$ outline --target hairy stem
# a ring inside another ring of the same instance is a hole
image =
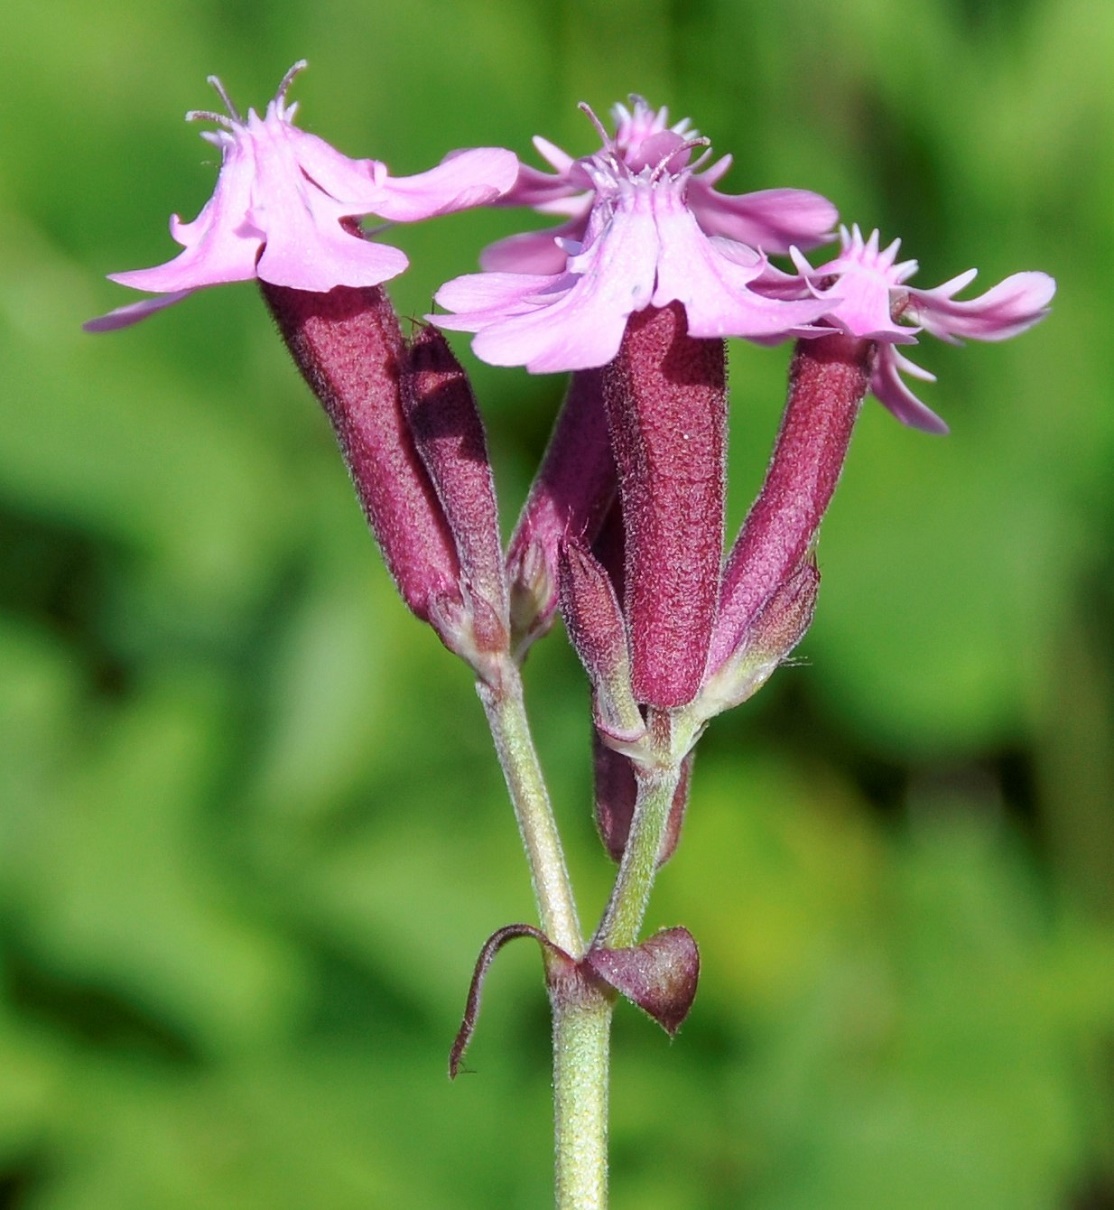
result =
[[[517,667],[507,661],[496,680],[477,684],[514,808],[529,866],[543,932],[567,957],[547,960],[548,985],[553,1014],[555,1161],[556,1203],[558,1210],[605,1210],[607,1199],[607,1121],[610,1023],[614,997],[577,964],[585,948],[559,835],[527,721],[522,684]]]
[[[542,930],[551,941],[576,959],[583,955],[584,944],[568,872],[548,793],[528,725],[521,679],[517,668],[509,659],[502,664],[497,684],[479,682],[477,688],[486,714],[513,805],[529,867]]]
[[[669,821],[671,807],[681,775],[684,758],[690,747],[692,726],[683,714],[651,709],[648,720],[655,757],[650,763],[635,765],[637,795],[631,827],[611,896],[593,940],[595,946],[621,948],[635,945],[644,919]]]
[[[612,997],[576,967],[550,979],[550,995],[553,1013],[556,1202],[557,1210],[604,1210],[607,1205],[607,1157],[610,1025],[613,1006]]]

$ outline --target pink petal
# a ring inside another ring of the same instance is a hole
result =
[[[555,275],[534,275],[510,273],[480,273],[461,276],[444,284],[435,295],[435,302],[456,315],[429,315],[430,321],[440,327],[465,331],[477,331],[484,325],[507,315],[530,312],[544,303],[545,295],[554,291]]]
[[[271,229],[256,268],[256,276],[272,284],[310,292],[326,293],[338,286],[367,287],[378,285],[404,272],[410,262],[405,254],[393,246],[378,244],[347,232],[337,224],[316,226],[311,214],[301,215],[290,214]]]
[[[175,215],[171,221],[171,233],[186,249],[176,257],[159,266],[109,275],[109,279],[132,288],[159,293],[191,290],[203,286],[249,280],[254,276],[256,260],[264,238],[263,232],[247,220],[256,159],[248,146],[238,142],[226,145],[225,158],[213,195],[193,222],[184,224]]]
[[[909,373],[916,371],[918,376],[931,378],[926,372],[915,366],[889,345],[881,345],[878,352],[878,360],[871,382],[871,392],[897,418],[903,423],[919,430],[943,435],[949,432],[947,424],[916,397],[906,386],[899,374],[899,368]]]
[[[830,241],[839,213],[833,204],[821,195],[808,191],[789,188],[772,189],[735,196],[718,193],[711,187],[706,175],[690,178],[687,199],[703,230],[710,235],[719,235],[759,248],[768,253],[787,254],[791,245],[806,249]]]
[[[436,168],[410,177],[386,178],[382,187],[382,196],[376,201],[374,213],[391,221],[410,222],[471,207],[489,204],[512,187],[518,173],[518,160],[511,151],[498,148],[476,148],[449,154]]]
[[[539,153],[558,173],[565,174],[571,170],[575,162],[573,157],[542,136],[534,136],[532,142]],[[533,169],[528,169],[524,167],[524,171],[531,173],[538,172]],[[542,173],[536,173],[540,176],[547,175]]]
[[[388,174],[385,163],[369,159],[354,160],[342,154],[323,139],[292,126],[286,126],[284,133],[295,161],[301,171],[320,189],[345,206],[344,214],[350,216],[377,212],[374,207],[382,195],[383,184]]]
[[[567,168],[562,170],[560,175],[555,176],[527,165],[520,164],[515,182],[500,201],[504,205],[527,206],[548,209],[552,206],[568,206],[574,194],[583,192],[586,186],[582,180],[574,184],[568,179]],[[570,157],[566,157],[570,168],[573,162]]]
[[[798,271],[794,273],[788,273],[767,262],[762,264],[760,273],[750,284],[750,289],[764,297],[786,300],[796,300],[809,297],[826,298],[831,306],[840,299],[836,286],[822,291],[809,280],[814,276],[814,271],[797,249],[793,247],[790,251]],[[716,236],[711,242],[723,257],[745,264],[738,254],[747,247]]]
[[[155,312],[175,304],[193,293],[192,288],[143,300],[120,307],[104,315],[85,322],[82,326],[83,330],[90,333],[97,333],[115,330],[129,326],[142,320]]]
[[[1023,332],[1048,314],[1048,305],[1055,292],[1056,284],[1053,278],[1041,272],[1022,272],[1009,277],[982,295],[970,300],[955,300],[949,296],[961,287],[952,282],[928,291],[910,290],[910,312],[925,329],[942,339],[953,341],[960,337],[989,341],[1004,340]]]
[[[270,284],[323,294],[337,286],[372,287],[402,272],[409,263],[402,251],[369,242],[341,227],[339,212],[347,207],[329,196],[304,176],[296,156],[302,141],[284,137],[290,126],[263,131],[262,124],[252,124],[252,133],[257,136],[256,169],[252,193],[251,222],[265,233],[265,245],[254,272]]]
[[[701,337],[737,336],[763,339],[783,337],[819,318],[830,305],[826,300],[812,299],[790,302],[766,298],[748,289],[749,283],[761,274],[761,267],[747,267],[721,254],[699,228],[694,215],[682,205],[664,200],[657,207],[657,224],[661,245],[658,261],[657,284],[652,300],[654,306],[663,307],[675,299],[686,307],[689,335]]]
[[[720,181],[728,172],[734,162],[733,154],[726,153],[719,159],[700,172],[699,179],[704,187],[710,189]]]
[[[879,273],[871,269],[852,266],[840,275],[834,289],[839,298],[828,314],[830,321],[852,336],[892,343],[917,343],[914,330],[895,322],[892,317],[892,295],[890,283]]]
[[[936,375],[930,371],[914,363],[898,350],[894,349],[891,353],[896,369],[902,373],[926,382],[935,383],[937,379]]]
[[[587,226],[588,207],[584,209],[584,214],[560,226],[542,231],[520,233],[503,239],[488,246],[481,254],[480,263],[484,270],[512,272],[526,274],[556,274],[564,271],[568,255],[557,241],[563,239],[581,243]]]
[[[653,288],[658,239],[647,207],[634,210],[619,212],[587,251],[569,261],[570,272],[554,282],[554,288],[567,287],[561,297],[527,315],[520,315],[493,324],[478,334],[472,347],[477,356],[493,365],[525,365],[532,373],[595,368],[612,360],[618,351],[629,314],[648,305]]]

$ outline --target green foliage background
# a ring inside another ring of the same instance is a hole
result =
[[[213,102],[203,78],[218,73],[241,105],[262,107],[296,57],[312,63],[296,87],[304,125],[349,152],[419,172],[455,146],[500,143],[527,155],[534,132],[582,154],[595,143],[576,101],[604,109],[633,90],[692,119],[737,161],[725,187],[809,186],[920,259],[924,286],[978,264],[985,286],[1018,269],[1043,268],[1060,281],[1053,316],[1008,345],[918,349],[941,380],[923,394],[954,428],[946,441],[910,432],[869,404],[819,549],[825,585],[804,657],[704,740],[684,842],[657,889],[650,925],[687,923],[703,945],[704,977],[692,1017],[673,1045],[630,1009],[617,1018],[613,1145],[616,1208],[1099,1210],[1114,1205],[1114,597],[1110,306],[1114,8],[1088,0],[686,0],[253,3],[249,0],[6,0],[0,42],[0,1206],[41,1210],[544,1206],[549,1200],[548,1024],[536,955],[511,948],[494,969],[468,1075],[451,1087],[444,1068],[475,951],[491,929],[533,913],[509,810],[467,674],[401,608],[371,546],[323,418],[288,363],[251,286],[209,291],[129,332],[92,339],[79,322],[127,299],[100,275],[168,258],[167,214],[193,216],[211,191],[215,155],[179,117]],[[550,637],[527,666],[537,731],[587,915],[601,906],[610,875],[590,822],[586,690],[562,637]],[[560,381],[476,368],[509,527],[559,401]],[[781,406],[786,352],[733,349],[732,521],[756,490]],[[481,243],[519,227],[520,214],[455,216],[400,235],[415,265],[392,289],[401,310],[421,314],[440,281],[473,267]]]

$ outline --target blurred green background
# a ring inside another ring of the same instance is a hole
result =
[[[452,147],[502,143],[528,158],[534,132],[582,154],[597,145],[576,101],[605,108],[637,90],[736,155],[729,191],[793,184],[829,194],[847,220],[903,237],[927,287],[977,264],[984,288],[1017,269],[1045,269],[1060,281],[1053,316],[1010,344],[916,350],[941,379],[922,394],[953,426],[947,440],[910,432],[869,403],[819,548],[825,585],[804,658],[704,739],[683,846],[658,883],[649,925],[687,923],[703,945],[704,973],[694,1012],[674,1045],[628,1006],[617,1017],[613,1137],[614,1207],[778,1210],[1100,1210],[1114,1206],[1114,429],[1108,275],[1114,264],[1114,7],[1092,0],[727,0],[384,2],[6,0],[0,39],[0,1206],[52,1210],[163,1208],[543,1207],[550,1200],[548,1026],[536,953],[512,946],[493,970],[468,1075],[450,1086],[445,1064],[477,946],[497,925],[533,917],[518,841],[468,676],[393,598],[318,408],[293,372],[250,285],[209,291],[125,334],[85,337],[79,322],[134,297],[101,275],[168,259],[167,215],[193,216],[212,190],[216,155],[180,115],[216,103],[203,81],[216,72],[242,107],[264,105],[295,58],[312,64],[294,88],[305,127],[405,174],[427,168]],[[527,665],[535,722],[586,915],[599,911],[610,873],[591,824],[587,697],[575,660],[555,633]],[[523,497],[560,396],[560,380],[477,368],[508,528]],[[732,523],[756,490],[781,406],[787,350],[733,349]],[[401,311],[421,314],[440,281],[473,267],[479,246],[527,221],[508,212],[457,216],[399,234],[415,265],[391,287]]]

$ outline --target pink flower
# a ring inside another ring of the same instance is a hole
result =
[[[877,229],[865,242],[857,225],[850,232],[840,227],[841,251],[837,257],[814,270],[795,248],[791,253],[800,274],[817,296],[835,300],[824,319],[849,335],[877,342],[879,350],[869,389],[901,422],[926,431],[945,433],[948,426],[910,391],[900,376],[904,373],[931,382],[936,377],[911,362],[894,347],[899,344],[915,344],[920,329],[956,345],[963,337],[987,341],[1005,340],[1022,332],[1044,318],[1055,289],[1055,280],[1041,272],[1016,273],[973,300],[956,300],[953,296],[975,279],[978,270],[972,269],[931,290],[921,290],[904,285],[919,267],[915,260],[897,262],[900,239],[881,250]]]
[[[557,171],[554,176],[524,166],[502,204],[529,204],[544,212],[570,216],[556,231],[515,236],[489,247],[481,261],[487,272],[457,278],[441,288],[435,300],[454,314],[431,317],[440,327],[477,333],[473,351],[492,365],[524,364],[534,372],[587,369],[607,364],[617,353],[629,315],[648,307],[664,308],[677,301],[685,307],[688,336],[711,338],[733,335],[773,342],[798,332],[824,312],[818,298],[774,299],[749,288],[768,269],[765,254],[824,242],[837,216],[833,205],[817,194],[782,188],[737,197],[717,193],[713,187],[731,165],[728,156],[700,172],[704,157],[690,164],[693,149],[707,143],[683,122],[667,127],[668,114],[636,98],[632,109],[616,106],[617,135],[611,139],[597,122],[604,146],[599,153],[576,161],[542,139],[535,146]]]
[[[110,275],[110,280],[159,295],[118,309],[84,325],[87,331],[105,331],[129,325],[205,286],[252,279],[307,292],[327,292],[337,286],[372,287],[403,272],[409,261],[399,249],[366,240],[356,224],[357,217],[372,214],[391,221],[413,221],[491,201],[514,183],[518,162],[511,152],[489,147],[450,154],[436,169],[408,178],[391,178],[381,161],[349,159],[319,138],[292,125],[297,106],[285,104],[290,82],[307,65],[302,60],[288,71],[262,119],[252,110],[242,119],[217,78],[210,77],[230,116],[192,111],[186,119],[215,121],[221,129],[201,136],[221,149],[222,163],[215,192],[196,219],[186,224],[175,214],[170,221],[171,234],[184,249],[175,259],[156,267]]]

